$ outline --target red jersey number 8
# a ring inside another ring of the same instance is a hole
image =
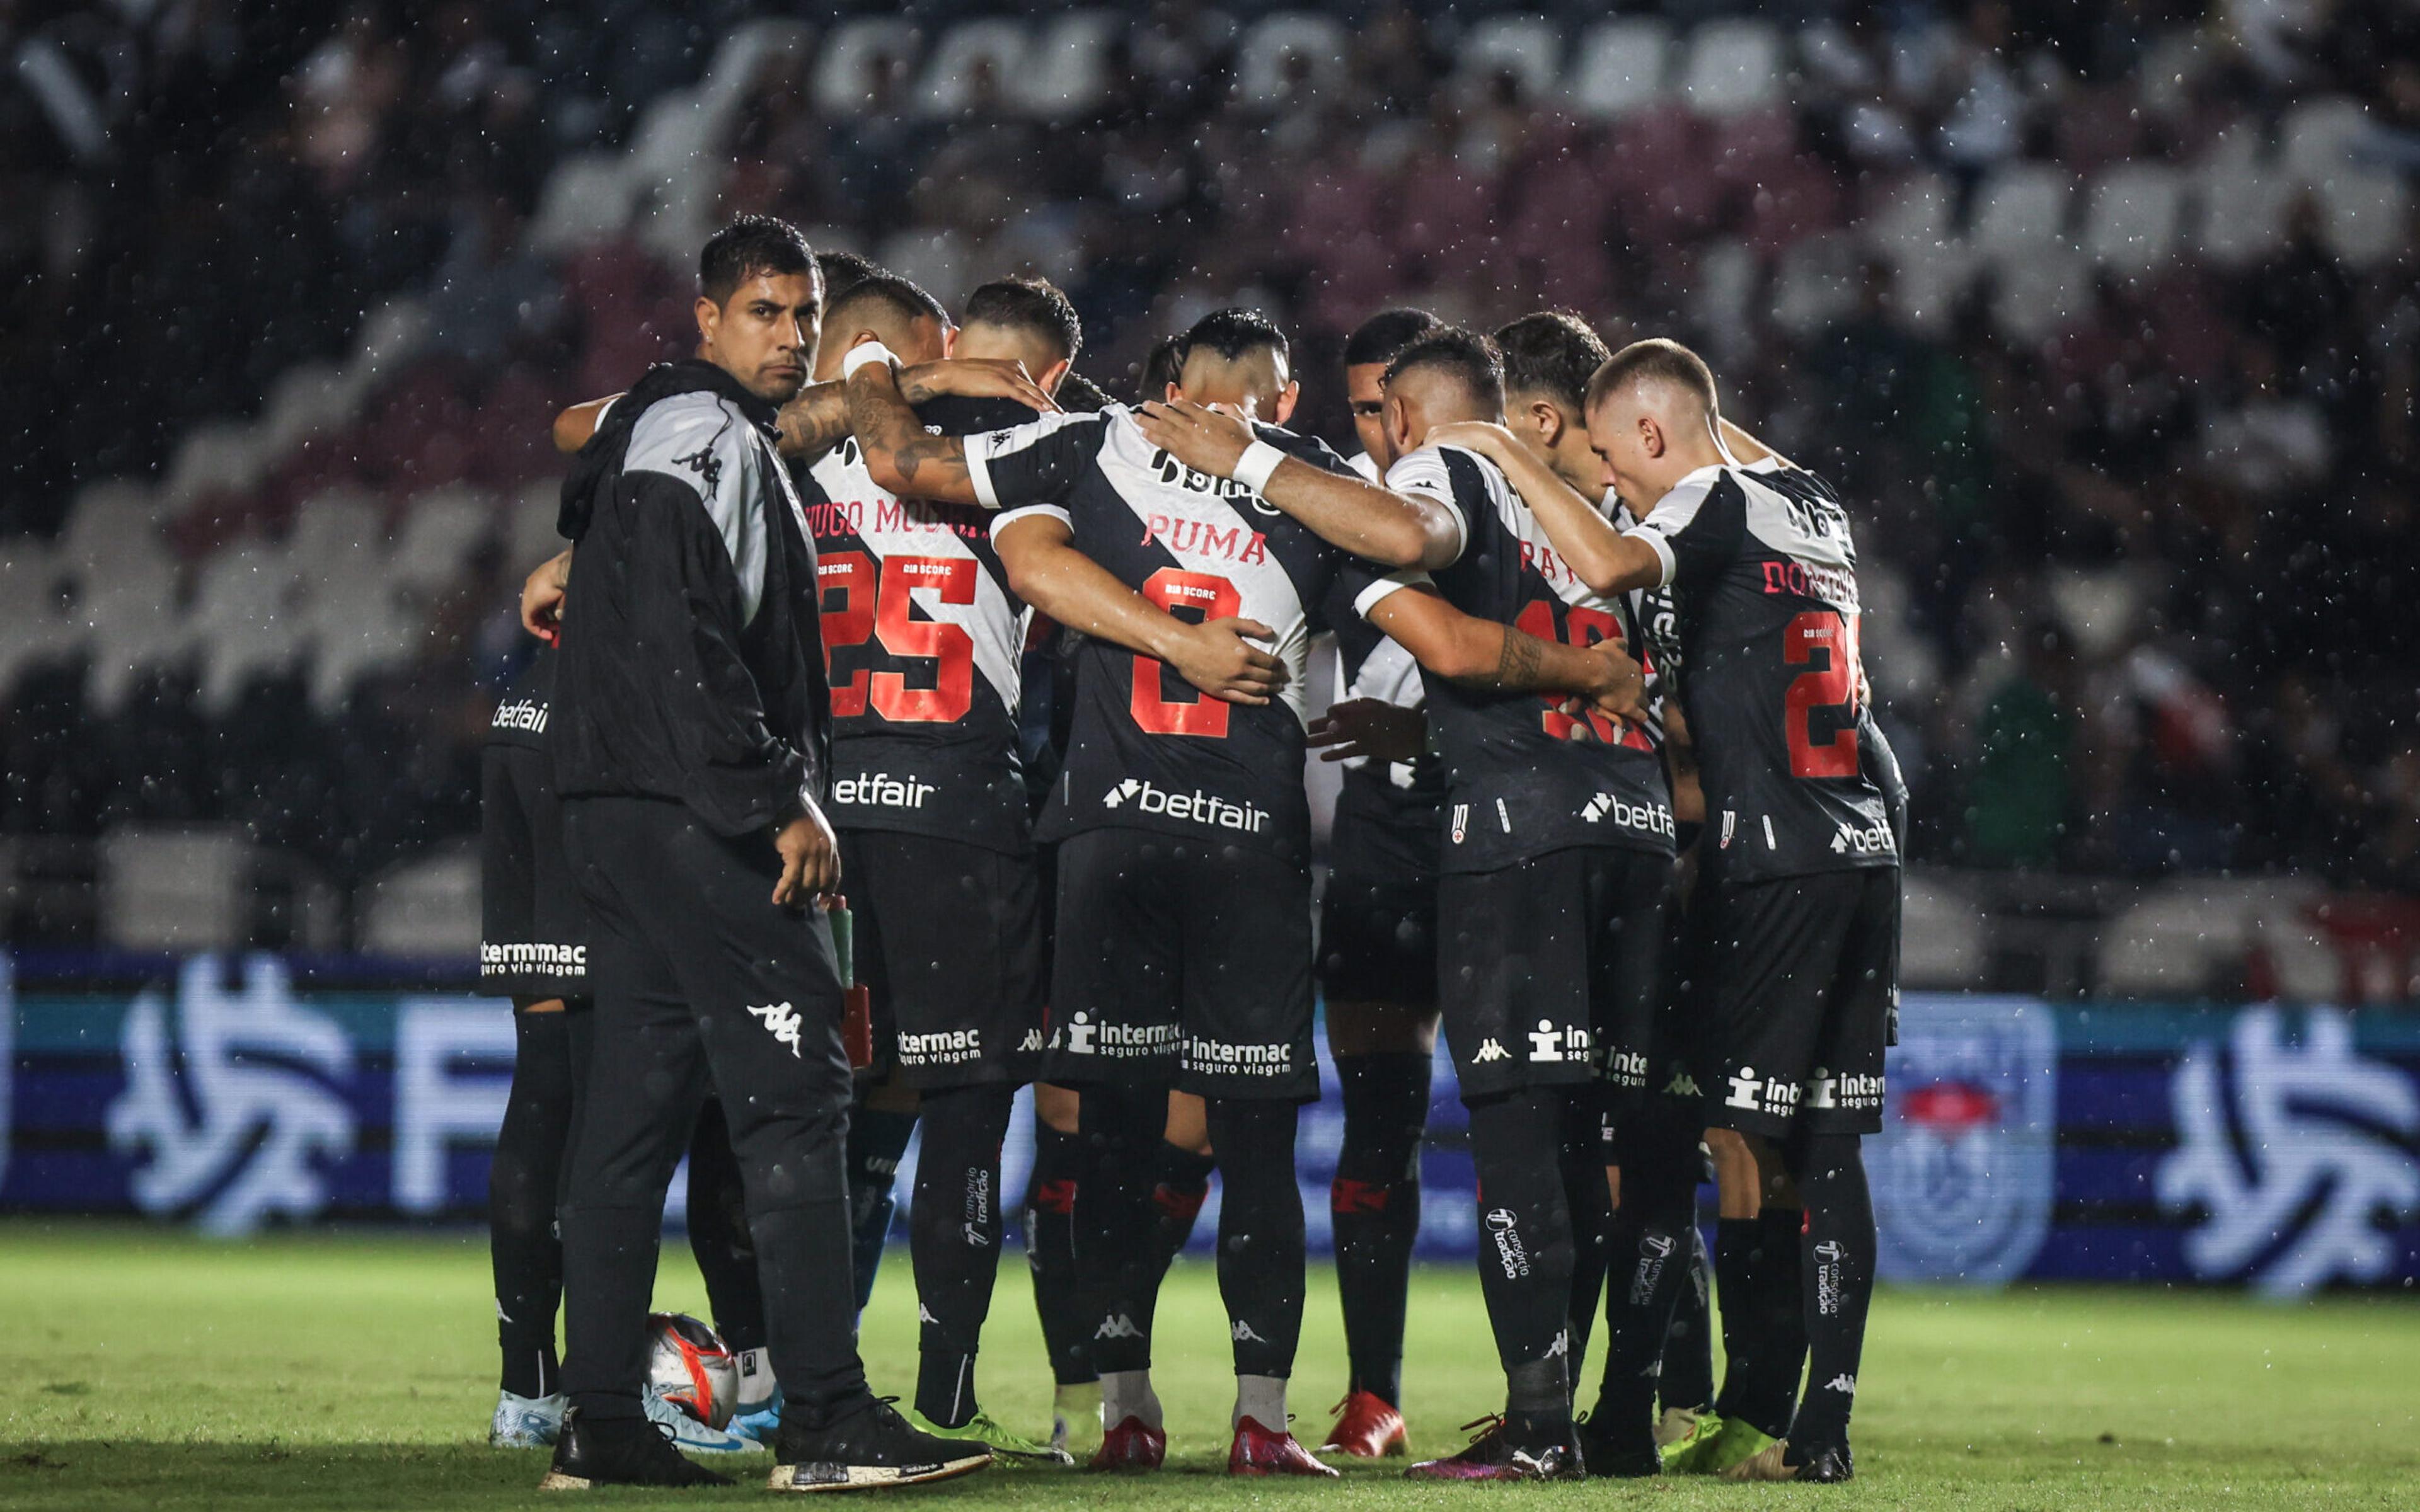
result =
[[[1163,661],[1138,654],[1134,658],[1130,714],[1137,727],[1149,733],[1221,739],[1228,733],[1231,704],[1204,694],[1189,702],[1171,702],[1161,695]],[[1184,609],[1199,610],[1199,624],[1238,615],[1241,594],[1230,579],[1210,574],[1166,566],[1154,573],[1140,589],[1143,598],[1171,613]]]

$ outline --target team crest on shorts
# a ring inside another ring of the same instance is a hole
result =
[[[1889,1052],[1884,1131],[1865,1145],[1880,1237],[1879,1273],[1887,1280],[2001,1284],[2024,1274],[2048,1235],[2055,1190],[2056,1037],[2052,1012],[2040,1003],[2016,999],[1907,997],[1902,1006],[1900,1044]]]

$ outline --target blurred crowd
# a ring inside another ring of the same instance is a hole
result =
[[[1406,301],[1490,326],[1547,304],[1585,313],[1611,340],[1669,332],[1709,353],[1736,417],[1848,493],[1868,566],[1868,657],[1917,800],[1920,861],[2112,872],[2293,869],[2348,887],[2420,893],[2420,726],[2415,726],[2420,238],[2357,267],[2330,244],[2319,203],[2295,203],[2279,243],[2226,265],[2184,253],[2139,274],[2099,270],[2048,326],[2008,319],[1990,270],[1919,301],[1915,269],[1861,248],[1833,262],[1814,316],[1787,316],[1792,252],[1884,215],[1912,175],[1932,174],[1962,202],[2010,164],[2189,163],[2322,96],[2359,102],[2373,162],[2420,163],[2420,10],[2397,0],[1975,0],[1681,6],[1662,9],[1679,27],[1751,12],[1791,39],[1782,104],[1717,121],[1668,107],[1617,122],[1579,118],[1507,71],[1460,67],[1456,39],[1487,8],[1353,5],[1342,68],[1290,58],[1275,89],[1236,87],[1239,38],[1272,6],[1154,5],[1118,37],[1102,98],[1074,123],[1032,119],[980,69],[949,120],[917,114],[912,58],[871,53],[856,110],[818,109],[810,55],[774,55],[750,85],[723,151],[722,210],[769,209],[954,296],[997,272],[1037,271],[1066,286],[1088,324],[1081,371],[1124,396],[1152,340],[1231,301],[1267,307],[1296,334],[1307,429],[1348,436],[1335,363],[1342,333],[1372,308]],[[684,339],[687,273],[621,242],[541,256],[529,234],[549,172],[569,154],[622,143],[648,99],[696,78],[749,3],[239,5],[227,0],[0,5],[0,193],[32,211],[0,221],[0,383],[36,435],[8,463],[0,530],[55,530],[77,484],[157,468],[194,421],[257,407],[277,372],[340,349],[380,297],[412,290],[430,310],[430,337],[352,455],[320,456],[276,497],[220,502],[179,541],[200,550],[242,529],[275,529],[335,474],[407,494],[466,477],[503,489],[548,470],[538,435],[553,404],[616,387]],[[258,711],[282,736],[245,759],[198,714],[189,744],[216,765],[160,776],[175,687],[121,713],[115,759],[87,758],[12,695],[7,826],[73,830],[124,817],[240,817],[355,875],[476,819],[466,775],[485,687],[518,656],[506,599],[522,565],[496,547],[433,613],[427,655],[353,700],[344,726],[304,707]],[[1571,31],[1606,13],[1537,3]]]

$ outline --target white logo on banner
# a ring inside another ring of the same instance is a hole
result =
[[[313,1217],[329,1200],[325,1180],[314,1162],[349,1155],[355,1141],[354,1115],[328,1082],[352,1071],[353,1049],[338,1024],[293,1003],[286,966],[273,956],[254,955],[244,963],[245,981],[240,995],[223,989],[224,959],[205,956],[187,962],[179,974],[172,1043],[170,1006],[157,990],[145,993],[127,1012],[121,1044],[128,1086],[107,1112],[111,1147],[146,1157],[131,1180],[134,1202],[146,1212],[158,1214],[197,1208],[199,1227],[220,1236],[248,1233],[268,1214]]]
[[[2172,1113],[2181,1142],[2157,1171],[2157,1200],[2169,1212],[2200,1208],[2208,1218],[2185,1237],[2184,1255],[2197,1274],[2210,1280],[2245,1275],[2258,1290],[2277,1298],[2300,1295],[2335,1279],[2378,1281],[2394,1266],[2397,1246],[2372,1221],[2406,1215],[2420,1207],[2420,1166],[2405,1142],[2420,1130],[2420,1090],[2395,1066],[2362,1058],[2354,1050],[2350,1018],[2338,1010],[2313,1010],[2299,1045],[2286,1041],[2279,1011],[2257,1008],[2238,1016],[2231,1041],[2231,1078],[2215,1041],[2199,1041],[2187,1053],[2171,1084]]]
[[[515,1055],[515,1029],[512,1016],[491,1001],[410,999],[401,1005],[396,1026],[392,1191],[396,1209],[424,1215],[443,1211],[448,1204],[447,1154],[457,1147],[493,1147],[506,1106]]]
[[[2053,1014],[2040,1002],[2010,998],[1916,996],[1903,1005],[1900,1042],[1888,1054],[1883,1133],[1865,1147],[1880,1240],[1879,1273],[1886,1280],[2003,1285],[2025,1273],[2050,1233],[2055,1198],[2057,1048]]]

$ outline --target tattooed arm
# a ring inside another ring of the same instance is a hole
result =
[[[870,477],[879,486],[898,496],[968,505],[983,505],[970,473],[962,439],[929,434],[902,393],[896,374],[884,363],[868,363],[845,382],[847,414]]]
[[[1611,642],[1582,648],[1547,641],[1513,627],[1463,614],[1428,585],[1415,584],[1387,594],[1363,609],[1369,622],[1405,648],[1423,668],[1466,688],[1506,693],[1566,693],[1585,698],[1605,712],[1623,718],[1642,715],[1643,674],[1637,663]]]

